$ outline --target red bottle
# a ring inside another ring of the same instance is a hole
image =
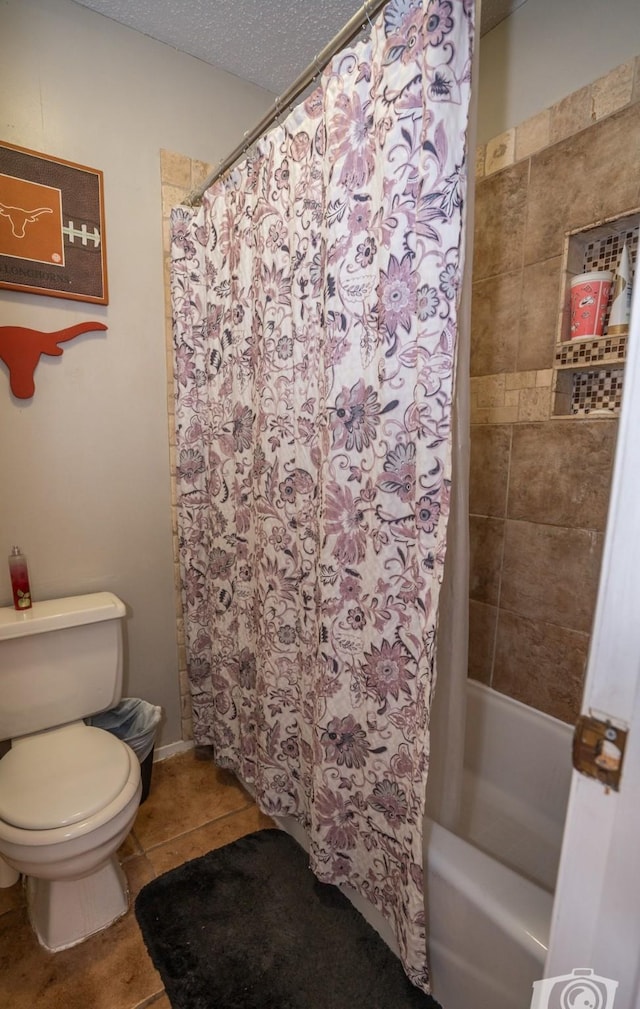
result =
[[[19,546],[14,546],[9,557],[9,565],[15,610],[25,610],[32,607],[32,603],[28,572],[26,557],[21,553]]]

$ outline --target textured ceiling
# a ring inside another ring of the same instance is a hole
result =
[[[362,0],[73,0],[81,5],[155,39],[256,84],[278,95],[283,93],[295,79],[362,5]],[[486,33],[526,0],[482,0],[481,33]]]

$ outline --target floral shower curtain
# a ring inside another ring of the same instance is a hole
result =
[[[176,209],[172,218],[172,290],[175,330],[180,555],[195,742],[212,746],[216,763],[233,769],[252,788],[263,811],[298,818],[308,833],[312,868],[323,881],[354,886],[392,921],[408,976],[428,991],[424,930],[422,834],[439,587],[442,579],[449,503],[451,403],[461,271],[473,0],[391,0],[373,26],[369,40],[337,54],[310,97],[261,140],[249,159],[209,189],[199,210]]]

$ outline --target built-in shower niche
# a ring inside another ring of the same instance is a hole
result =
[[[566,235],[564,252],[562,293],[557,332],[554,367],[554,394],[553,415],[560,417],[610,417],[618,415],[621,404],[628,334],[607,335],[608,306],[603,337],[570,339],[570,284],[573,277],[581,273],[598,270],[616,270],[626,241],[631,259],[632,279],[634,283],[638,248],[640,214],[639,210]]]

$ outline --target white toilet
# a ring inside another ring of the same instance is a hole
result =
[[[122,696],[122,621],[126,607],[114,594],[104,592],[35,603],[28,612],[0,607],[0,740],[11,739],[11,748],[0,761],[0,859],[27,878],[27,898],[31,923],[41,944],[51,952],[70,947],[111,924],[128,910],[128,889],[115,853],[135,820],[142,789],[139,759],[128,745],[102,729],[85,725],[82,719],[115,706]]]

